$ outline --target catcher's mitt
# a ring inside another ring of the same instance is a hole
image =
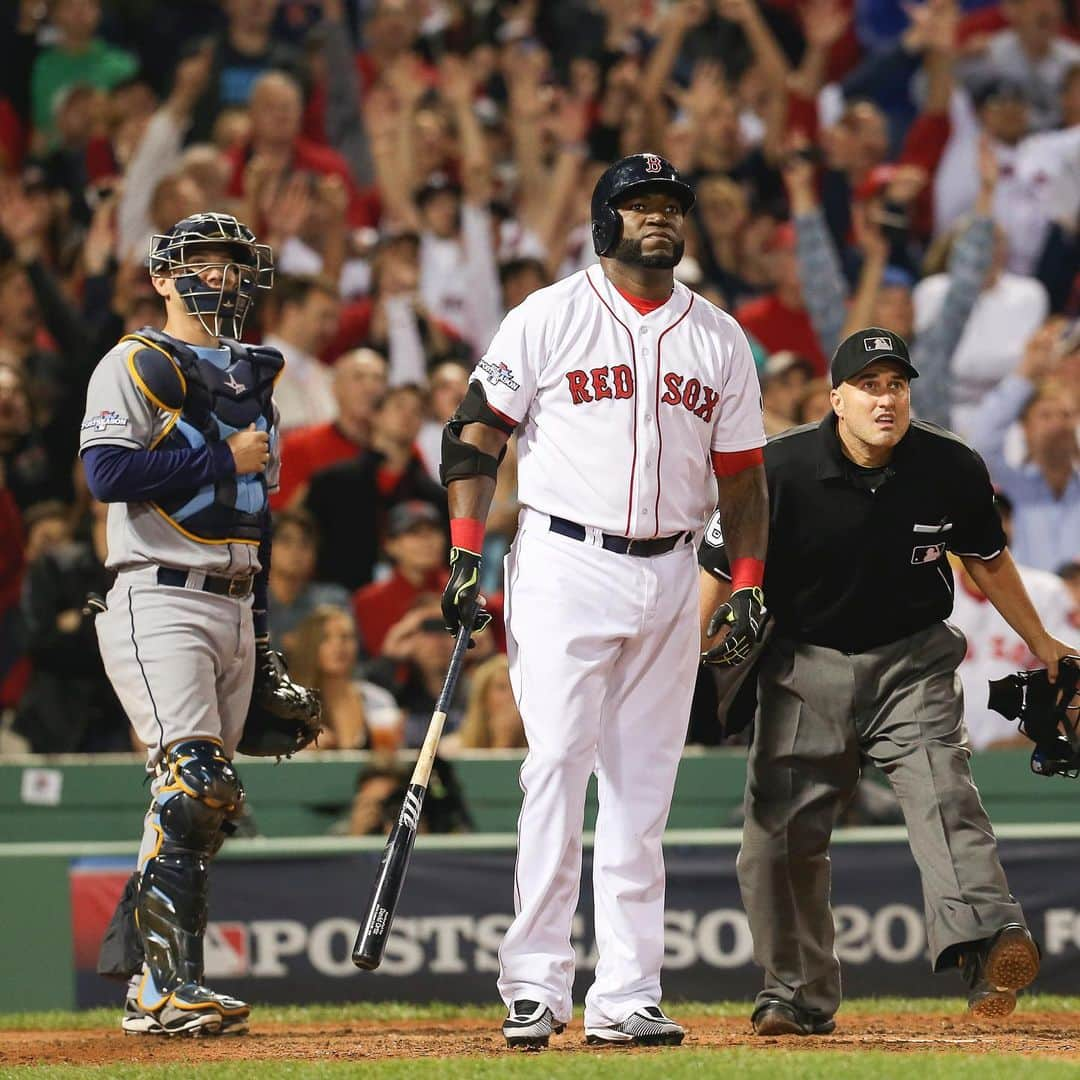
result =
[[[242,736],[237,748],[239,753],[254,756],[288,757],[315,741],[322,730],[320,701],[318,692],[299,685],[290,678],[282,655],[270,649],[267,643],[256,642],[256,667],[251,701]]]
[[[1050,683],[1046,669],[1023,671],[989,682],[989,707],[1011,720],[1019,720],[1019,730],[1036,744],[1031,759],[1031,771],[1044,776],[1062,775],[1073,779],[1080,775],[1080,731],[1078,727],[1080,708],[1080,656],[1066,656],[1059,661],[1057,682]]]

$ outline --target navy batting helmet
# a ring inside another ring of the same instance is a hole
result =
[[[228,213],[197,213],[179,221],[167,233],[154,235],[151,241],[148,267],[152,276],[172,277],[189,313],[198,319],[211,336],[239,338],[257,289],[269,289],[273,283],[273,256],[269,246],[257,243],[254,235],[248,227]],[[235,269],[233,278],[223,275],[221,286],[217,288],[207,285],[198,274],[207,265],[199,250],[211,246],[226,249],[229,260],[226,266]]]
[[[685,214],[695,203],[695,193],[680,177],[672,164],[656,154],[641,153],[628,156],[610,166],[598,180],[592,195],[591,210],[593,243],[596,254],[602,256],[610,254],[620,239],[622,219],[613,204],[630,192],[666,191],[679,201]]]

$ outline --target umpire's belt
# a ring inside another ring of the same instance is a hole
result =
[[[200,590],[237,599],[243,599],[251,594],[254,579],[253,575],[233,578],[204,574],[194,571],[190,572],[166,567],[157,567],[157,581],[159,585]]]
[[[636,539],[610,534],[602,534],[602,547],[606,550],[641,557],[650,557],[665,554],[671,551],[681,542],[688,542],[694,535],[690,532],[681,532],[669,536],[646,539]],[[560,517],[550,516],[549,530],[580,542],[586,539],[587,531],[584,526]]]

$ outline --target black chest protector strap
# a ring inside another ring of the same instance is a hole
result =
[[[442,459],[440,465],[440,478],[444,486],[454,480],[477,476],[497,477],[498,467],[506,453],[505,445],[497,458],[460,439],[460,432],[469,423],[481,423],[510,435],[516,426],[489,406],[482,383],[474,380],[469,385],[466,395],[444,429],[442,441]]]

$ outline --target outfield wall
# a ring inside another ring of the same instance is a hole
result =
[[[382,839],[230,840],[212,874],[211,921],[207,936],[207,978],[214,986],[257,1002],[384,1000],[494,1002],[498,944],[512,914],[514,838],[507,836],[420,837],[384,964],[378,973],[357,972],[348,956],[382,846]],[[123,988],[93,974],[98,943],[135,856],[134,844],[0,844],[0,926],[0,1011],[88,1006],[119,1001]],[[833,848],[834,895],[847,994],[959,994],[958,975],[930,977],[919,882],[901,829],[839,831]],[[666,839],[668,875],[666,993],[669,999],[749,999],[760,985],[734,875],[737,831],[670,831]],[[1013,825],[998,828],[1005,871],[1044,949],[1044,969],[1036,988],[1051,993],[1080,994],[1080,825],[1030,827]],[[588,844],[580,907],[573,934],[579,968],[578,1001],[595,965]]]
[[[32,841],[127,841],[136,837],[148,797],[141,759],[131,754],[101,757],[22,757],[0,762],[0,843]],[[236,758],[259,833],[269,837],[299,837],[325,834],[347,809],[360,771],[368,762],[367,754],[351,752],[306,752],[279,765],[265,759]],[[1068,780],[1040,778],[1030,773],[1028,751],[1021,749],[975,754],[972,767],[984,802],[995,824],[1075,821],[1079,788]],[[722,828],[737,824],[744,782],[745,754],[740,750],[707,751],[689,748],[681,764],[669,824],[671,828]],[[521,799],[517,781],[520,753],[486,752],[452,761],[479,832],[514,832]],[[595,799],[591,791],[585,821],[590,828],[595,816]]]

